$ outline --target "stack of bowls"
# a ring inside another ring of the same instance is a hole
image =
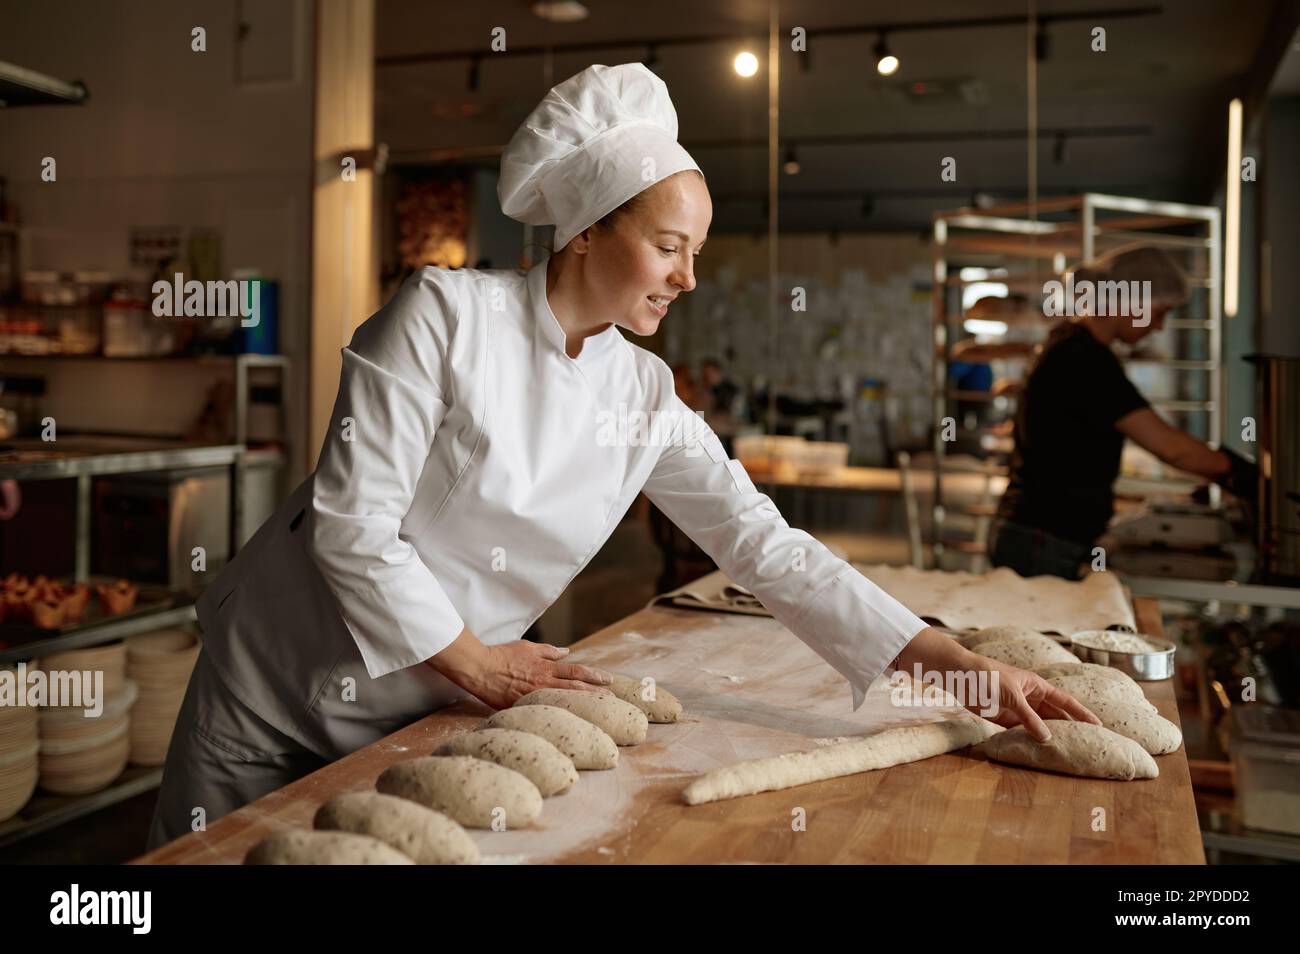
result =
[[[40,786],[51,793],[63,795],[79,795],[97,791],[109,785],[126,767],[130,745],[129,728],[131,708],[137,698],[137,687],[126,678],[126,645],[121,641],[107,645],[55,654],[40,660],[40,668],[46,672],[52,692],[57,672],[103,672],[101,710],[98,715],[87,715],[85,694],[90,687],[83,685],[82,705],[48,705],[40,711]],[[51,698],[50,702],[65,703],[70,700]]]
[[[121,640],[100,646],[66,651],[45,657],[31,664],[47,671],[82,672],[103,671],[103,692],[106,700],[121,692],[126,679],[127,656],[126,644]],[[83,685],[83,694],[90,687]]]
[[[34,792],[39,774],[38,759],[39,746],[38,725],[38,709],[25,706],[2,706],[0,710],[0,822],[12,817],[24,807]]]
[[[130,760],[133,765],[156,766],[164,764],[171,737],[187,686],[201,647],[197,637],[183,629],[171,628],[133,636],[127,640],[127,671],[130,678],[139,687],[139,697],[132,714],[130,732]]]

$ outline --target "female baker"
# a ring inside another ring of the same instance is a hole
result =
[[[421,269],[385,307],[358,328],[345,350],[336,406],[316,469],[216,578],[197,603],[205,643],[174,733],[150,841],[153,847],[209,821],[467,695],[497,709],[540,687],[599,690],[609,674],[565,661],[566,649],[519,639],[595,554],[641,491],[790,629],[849,680],[856,709],[871,682],[890,667],[998,670],[1001,690],[999,721],[1047,736],[1040,717],[1096,720],[1073,699],[1033,675],[975,656],[926,624],[803,531],[792,530],[706,425],[675,396],[669,367],[622,335],[651,336],[677,296],[694,288],[693,259],[704,243],[713,213],[702,173],[676,139],[677,118],[663,82],[640,64],[591,67],[555,87],[526,119],[503,153],[498,191],[505,214],[528,223],[555,225],[555,255],[527,272]]]

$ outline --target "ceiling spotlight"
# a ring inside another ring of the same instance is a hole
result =
[[[876,60],[876,69],[881,76],[892,76],[898,69],[900,64],[899,58],[892,54],[888,46],[885,34],[881,33],[879,38],[873,49]]]
[[[589,15],[589,9],[578,0],[536,0],[531,5],[531,10],[538,18],[558,23],[569,23],[576,22],[586,19]]]
[[[801,167],[794,148],[792,146],[787,150],[783,166],[784,174],[791,175],[797,175],[800,171]]]
[[[748,77],[752,76],[757,72],[758,66],[758,61],[755,55],[748,51],[743,51],[736,56],[733,65],[737,74],[743,77]]]

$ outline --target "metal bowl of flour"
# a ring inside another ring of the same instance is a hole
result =
[[[1115,668],[1140,681],[1155,681],[1173,678],[1175,646],[1170,640],[1148,635],[1104,630],[1089,630],[1070,635],[1070,648],[1081,661]]]

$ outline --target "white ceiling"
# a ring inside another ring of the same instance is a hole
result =
[[[761,55],[766,45],[767,0],[588,0],[590,19],[571,25],[550,24],[531,15],[526,0],[486,0],[476,3],[379,0],[377,29],[376,132],[400,161],[451,147],[485,148],[487,163],[550,86],[591,64],[640,60],[653,40],[716,34],[736,34],[736,41],[661,48],[657,70],[667,84],[678,110],[681,139],[705,171],[715,202],[714,232],[762,227],[767,178],[767,75],[742,80],[730,69],[731,56],[745,44]],[[1025,192],[1028,165],[1025,138],[971,138],[1026,129],[1026,26],[1015,25],[893,33],[888,41],[903,63],[898,75],[885,80],[874,73],[871,35],[812,37],[806,71],[786,42],[780,63],[781,143],[806,137],[870,136],[878,142],[802,146],[799,176],[781,176],[781,230],[923,228],[934,209],[965,205],[975,189],[1010,197]],[[1038,67],[1038,122],[1041,129],[1120,130],[1121,135],[1067,137],[1064,160],[1054,161],[1054,138],[1040,138],[1039,182],[1042,193],[1089,189],[1196,202],[1208,200],[1222,157],[1227,100],[1241,93],[1274,11],[1274,0],[1038,0],[1040,15],[1158,6],[1160,13],[1131,18],[1095,16],[1050,25],[1051,53]],[[783,36],[795,25],[817,28],[1025,15],[1027,0],[915,0],[904,7],[868,0],[787,0],[780,5]],[[913,81],[976,80],[987,102],[916,102],[904,92]],[[469,59],[394,64],[390,57],[483,50],[479,90],[468,90]],[[545,56],[519,51],[530,46],[616,41],[625,45]],[[940,159],[957,158],[957,183],[940,182]],[[1107,52],[1090,50],[1091,27],[1107,28]],[[508,52],[490,53],[491,30],[505,27]],[[874,213],[862,216],[862,195],[874,196]],[[754,140],[756,145],[710,145],[725,140]]]

